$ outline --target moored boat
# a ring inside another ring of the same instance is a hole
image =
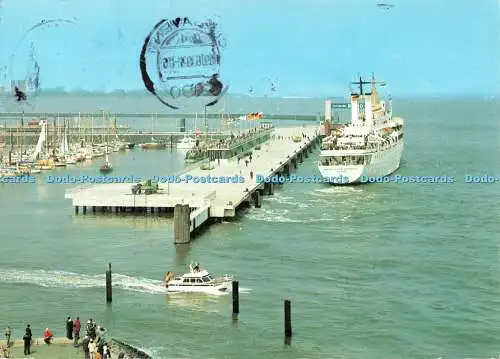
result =
[[[322,176],[332,184],[368,183],[370,178],[376,178],[386,176],[396,171],[399,167],[404,145],[404,120],[392,115],[392,101],[379,100],[376,84],[380,83],[383,87],[386,82],[377,82],[372,74],[372,81],[364,81],[360,78],[358,82],[352,82],[359,86],[359,92],[351,92],[351,104],[339,104],[351,109],[351,122],[333,130],[327,129],[330,133],[325,133],[325,137],[322,142],[318,168]],[[363,85],[372,85],[368,92],[364,91]]]
[[[100,167],[100,172],[103,173],[108,173],[112,171],[113,169],[112,165],[109,160],[108,155],[106,155],[106,159],[104,164]]]
[[[183,137],[177,144],[177,149],[184,150],[189,150],[196,146],[198,143],[199,142],[195,139],[191,137]]]
[[[216,278],[213,275],[203,268],[197,263],[192,263],[189,268],[191,270],[181,276],[177,276],[172,272],[168,272],[164,280],[165,286],[168,292],[198,293],[217,294],[231,291],[233,278],[229,275],[225,275],[224,277]]]
[[[143,149],[164,149],[166,148],[166,144],[159,143],[153,142],[149,143],[144,143],[139,145],[140,148]]]

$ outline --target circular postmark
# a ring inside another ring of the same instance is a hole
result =
[[[145,39],[140,56],[140,71],[146,89],[155,96],[164,104],[173,109],[179,109],[189,105],[210,106],[216,104],[229,88],[221,82],[220,76],[221,52],[225,45],[225,40],[217,31],[217,22],[210,20],[200,23],[193,23],[187,18],[177,18],[173,20],[160,20]]]
[[[59,27],[68,24],[72,25],[76,24],[76,19],[43,19],[26,30],[19,39],[13,51],[10,55],[9,66],[5,68],[0,89],[0,106],[7,111],[18,111],[33,110],[36,105],[36,99],[41,91],[40,76],[42,66],[39,60],[40,56],[37,50],[36,44],[40,42],[42,43],[48,39],[54,40],[55,33],[47,30],[52,29],[58,29],[57,33],[62,34]],[[53,58],[55,51],[44,51],[41,55],[45,54],[45,65],[48,65]]]

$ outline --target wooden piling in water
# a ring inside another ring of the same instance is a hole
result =
[[[284,326],[285,338],[291,338],[292,336],[291,314],[291,304],[290,300],[284,300]]]
[[[233,281],[232,284],[232,310],[233,318],[237,317],[239,313],[239,282],[237,281]]]
[[[108,263],[108,269],[106,272],[106,302],[108,303],[112,303],[112,286],[111,267],[111,263]]]

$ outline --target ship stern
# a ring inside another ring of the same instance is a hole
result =
[[[365,166],[363,165],[337,166],[321,166],[317,166],[323,178],[327,180],[329,184],[336,185],[344,185],[351,184],[360,183],[361,179],[363,175]]]

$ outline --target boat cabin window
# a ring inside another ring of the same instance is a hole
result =
[[[197,282],[196,278],[191,278],[190,281],[190,283],[196,283]]]
[[[196,281],[196,283],[202,283],[202,280],[199,278],[197,278]]]
[[[189,278],[185,278],[183,281],[183,283],[189,283],[190,279],[189,281]]]
[[[211,280],[209,276],[206,276],[202,277],[203,282],[209,282]]]

